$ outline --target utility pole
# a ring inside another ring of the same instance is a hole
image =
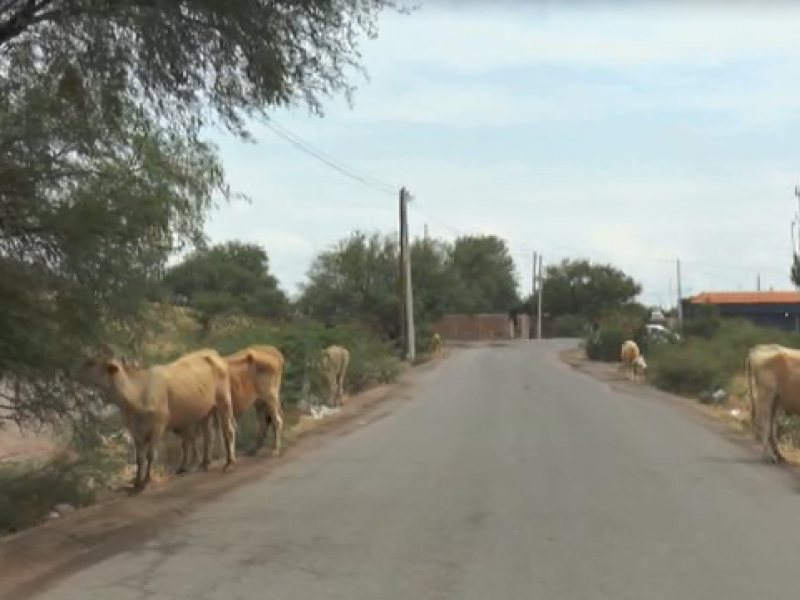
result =
[[[429,240],[429,234],[428,223],[424,224],[424,241],[427,243]]]
[[[760,274],[757,274],[757,291],[761,292],[761,281]]]
[[[399,199],[400,207],[400,245],[401,299],[400,303],[401,309],[401,329],[405,358],[413,361],[415,357],[415,334],[413,308],[413,296],[410,265],[409,237],[407,213],[407,204],[412,198],[404,186],[400,191]]]
[[[538,275],[537,314],[537,339],[542,340],[542,300],[544,283],[543,274],[543,258],[541,254],[538,255]]]
[[[405,263],[406,249],[405,242],[407,238],[407,220],[406,191],[404,186],[399,193],[399,253],[398,274],[399,324],[401,356],[405,358],[407,347],[408,333],[405,306]]]
[[[681,264],[680,259],[676,259],[677,277],[677,300],[678,298],[677,308],[679,328],[682,328],[683,324],[683,309],[681,299],[682,301],[682,289],[681,268]]]
[[[792,251],[796,253],[800,253],[800,231],[795,239],[794,232],[794,226],[800,218],[800,185],[796,185],[794,188],[794,195],[797,196],[797,201],[798,211],[795,215],[794,221],[792,221]]]

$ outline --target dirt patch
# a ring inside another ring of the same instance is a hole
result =
[[[21,600],[50,586],[68,575],[144,541],[198,507],[238,487],[262,478],[276,468],[317,448],[333,436],[342,436],[386,416],[413,397],[412,392],[420,376],[442,364],[439,358],[414,367],[406,367],[396,383],[377,387],[346,400],[344,409],[332,417],[315,421],[302,420],[302,426],[288,434],[284,454],[278,458],[270,458],[266,453],[254,458],[241,456],[234,471],[223,475],[219,462],[206,474],[190,474],[153,486],[140,496],[117,498],[76,512],[63,518],[0,540],[0,600]],[[442,357],[453,353],[447,349]]]
[[[642,398],[646,398],[668,403],[680,410],[690,418],[720,434],[728,440],[757,454],[762,457],[761,449],[752,437],[749,419],[749,404],[744,397],[736,395],[721,405],[708,405],[700,403],[697,399],[670,394],[643,383],[634,383],[626,379],[618,370],[617,365],[587,360],[584,350],[576,349],[558,353],[561,360],[580,372],[607,383],[615,391]],[[789,463],[782,465],[773,465],[800,479],[800,449],[782,442],[779,447]]]

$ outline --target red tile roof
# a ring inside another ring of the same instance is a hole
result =
[[[704,292],[688,298],[688,302],[692,304],[701,304],[707,302],[713,304],[779,304],[800,303],[800,292],[796,291],[763,291],[759,292]]]

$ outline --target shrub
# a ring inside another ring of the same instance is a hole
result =
[[[709,392],[726,385],[730,377],[720,356],[712,352],[706,343],[682,346],[662,346],[657,348],[650,357],[648,364],[648,379],[657,387],[671,392],[688,395],[695,395]]]
[[[627,337],[623,331],[619,329],[608,328],[604,329],[602,327],[599,331],[589,337],[586,343],[586,355],[591,360],[606,362],[618,362],[620,359],[620,353],[621,347]]]
[[[744,358],[752,346],[763,343],[776,343],[800,349],[800,335],[777,330],[758,327],[747,321],[735,319],[725,319],[712,326],[705,325],[691,329],[696,334],[681,345],[658,346],[648,358],[650,378],[656,386],[669,391],[686,394],[696,394],[710,391],[714,388],[725,388],[734,376],[742,371]],[[708,334],[713,331],[711,338],[701,337],[698,333]]]
[[[586,332],[586,320],[582,315],[572,314],[557,316],[554,321],[554,336],[559,337],[570,338],[583,337]]]
[[[697,307],[696,315],[690,319],[686,319],[683,324],[682,333],[686,338],[697,337],[707,339],[712,339],[723,325],[723,320],[718,310],[715,306],[708,304]]]

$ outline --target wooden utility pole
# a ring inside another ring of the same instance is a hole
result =
[[[407,226],[406,190],[404,186],[400,191],[399,196],[399,252],[398,275],[399,323],[401,356],[405,359],[407,348],[407,342],[408,338],[405,305],[405,265]]]
[[[537,299],[537,339],[542,340],[542,302],[544,282],[543,275],[543,256],[539,253],[538,260],[538,278],[537,276],[538,283],[537,292],[538,290]]]
[[[401,335],[404,357],[409,360],[415,360],[415,334],[413,308],[413,296],[410,265],[409,236],[407,214],[407,202],[412,198],[404,186],[400,191],[399,197],[400,227],[400,291]]]
[[[677,283],[677,301],[678,299],[677,308],[678,320],[679,328],[682,328],[684,319],[682,303],[682,287],[681,268],[681,264],[680,259],[676,259]]]

